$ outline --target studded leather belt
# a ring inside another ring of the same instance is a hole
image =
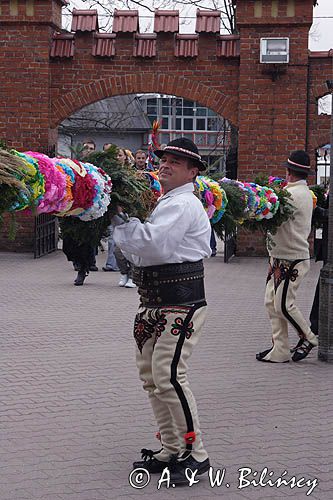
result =
[[[135,268],[133,275],[133,281],[137,284],[141,302],[144,307],[160,307],[172,305],[185,305],[194,304],[205,300],[204,279],[204,273],[203,260],[195,262],[187,262],[176,264],[168,264],[164,265]]]

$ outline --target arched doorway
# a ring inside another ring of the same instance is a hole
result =
[[[151,130],[153,122],[157,119],[160,125],[158,142],[163,145],[180,136],[186,136],[195,142],[199,149],[202,156],[209,166],[209,172],[236,177],[237,173],[237,129],[231,125],[230,121],[200,102],[175,95],[154,93],[142,93],[119,95],[106,98],[87,105],[76,111],[60,123],[59,129],[58,152],[69,157],[76,146],[90,140],[94,141],[97,150],[102,150],[105,143],[111,143],[135,151],[139,149],[147,150],[151,137]],[[227,171],[233,154],[232,172]]]
[[[237,155],[238,133],[237,128],[227,119],[201,102],[175,95],[155,93],[141,93],[120,95],[106,98],[83,107],[61,122],[59,126],[59,134],[58,149],[59,153],[68,156],[75,154],[75,149],[86,142],[93,141],[97,150],[102,150],[105,144],[112,143],[135,152],[138,148],[147,151],[151,138],[152,123],[156,120],[160,123],[158,142],[163,145],[180,136],[185,136],[192,140],[197,146],[203,159],[208,163],[208,176],[237,178]],[[224,251],[224,259],[226,263],[235,254],[236,246],[236,234],[225,234]]]

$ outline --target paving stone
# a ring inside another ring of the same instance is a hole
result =
[[[73,287],[75,273],[60,251],[37,260],[26,254],[0,253],[0,500],[59,500],[182,499],[222,497],[226,500],[306,499],[307,488],[249,486],[239,490],[239,468],[249,467],[259,475],[266,466],[276,479],[286,469],[289,477],[318,478],[319,484],[310,496],[315,500],[332,500],[333,428],[332,365],[320,362],[314,349],[307,359],[297,364],[277,365],[257,363],[255,353],[270,346],[270,327],[263,305],[267,261],[263,259],[234,258],[229,264],[224,264],[220,251],[217,257],[206,262],[206,286],[209,311],[203,334],[190,362],[189,376],[198,405],[204,441],[214,468],[225,469],[229,486],[211,487],[208,478],[202,479],[198,485],[157,490],[157,476],[142,490],[132,488],[128,481],[132,460],[139,459],[141,447],[158,448],[154,435],[157,429],[146,395],[142,389],[135,365],[132,326],[138,302],[136,290],[117,287],[118,273],[91,272],[83,287]],[[302,284],[299,294],[299,307],[308,315],[321,265],[312,263],[310,272]],[[105,254],[97,256],[99,268],[104,264]],[[297,333],[290,331],[291,343],[297,343]]]

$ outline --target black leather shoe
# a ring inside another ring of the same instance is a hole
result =
[[[95,265],[91,265],[89,268],[90,271],[98,271],[98,267]]]
[[[178,460],[174,461],[171,460],[169,464],[170,472],[170,482],[173,484],[187,484],[190,482],[186,476],[186,469],[191,469],[193,472],[196,471],[196,476],[202,475],[209,470],[210,466],[210,462],[208,458],[202,462],[197,461],[191,455],[183,461]],[[191,477],[191,475],[188,476]]]
[[[298,343],[295,349],[293,354],[292,359],[295,363],[307,357],[310,352],[315,346],[314,344],[307,340],[302,340],[302,341]]]
[[[143,468],[152,474],[158,474],[162,473],[165,468],[168,467],[168,462],[162,462],[155,458],[151,458],[151,459],[139,461],[133,463],[133,469]]]
[[[264,359],[268,353],[272,350],[272,348],[267,350],[256,354],[256,359],[259,361],[270,363],[289,363],[289,360],[284,361],[282,362],[270,360],[266,360]]]
[[[290,348],[290,353],[294,353],[301,344],[302,346],[303,340],[304,339],[300,339],[299,341],[294,347]]]
[[[82,286],[87,275],[85,271],[79,271],[77,277],[74,282],[74,285],[77,286]]]
[[[161,451],[161,450],[154,452],[152,450],[142,449],[141,453],[143,460],[134,462],[133,465],[133,469],[141,468],[145,469],[150,473],[154,474],[155,473],[162,473],[165,468],[168,467],[169,462],[160,461],[153,456]]]
[[[272,349],[268,349],[262,352],[257,353],[256,355],[256,359],[259,361],[266,361],[263,359],[271,350]]]

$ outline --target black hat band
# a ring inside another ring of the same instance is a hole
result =
[[[289,159],[287,161],[288,163],[302,168],[309,169],[311,168],[310,164],[309,166],[301,164],[294,162]]]
[[[201,161],[201,156],[189,150],[183,148],[172,146],[167,146],[162,150],[165,151],[178,151],[189,155]]]

